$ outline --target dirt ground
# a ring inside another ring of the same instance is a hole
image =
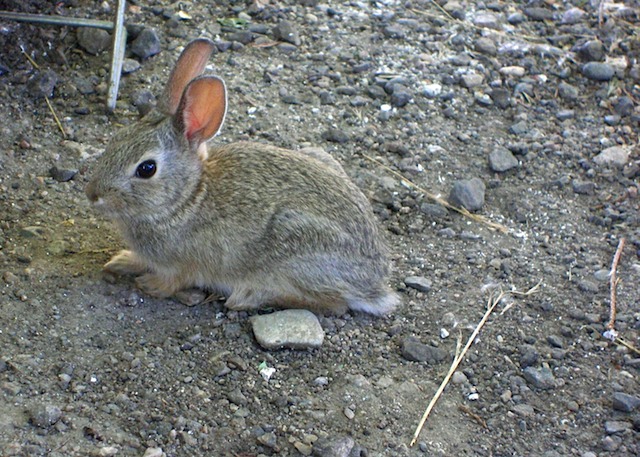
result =
[[[87,53],[79,44],[77,29],[0,22],[0,456],[422,456],[640,456],[640,212],[639,205],[640,57],[639,8],[637,1],[360,1],[177,1],[128,2],[129,65],[140,67],[123,77],[115,113],[104,109],[110,52]],[[210,59],[211,71],[225,78],[229,91],[228,118],[216,143],[249,140],[287,147],[320,146],[333,155],[371,200],[394,255],[391,283],[403,302],[388,318],[354,314],[319,318],[326,335],[321,349],[265,351],[254,340],[248,313],[226,311],[223,301],[192,306],[144,296],[130,280],[103,276],[100,266],[123,246],[114,227],[93,212],[83,192],[96,159],[121,126],[133,123],[159,93],[179,52],[189,40],[202,36],[215,40],[219,52]],[[454,358],[458,339],[465,343],[498,290],[525,292],[539,283],[537,291],[529,296],[507,295],[488,320],[431,415],[415,446],[408,446],[418,422]],[[508,229],[502,232],[437,205],[426,192],[447,197],[455,182],[474,178],[485,183],[484,202],[478,213]],[[112,2],[76,0],[58,2],[2,0],[0,9],[108,19]],[[628,346],[604,338],[610,307],[610,267],[621,238],[626,240],[618,269],[616,331]],[[145,59],[132,54],[133,41],[146,28],[158,35],[161,52]],[[267,382],[258,371],[265,365],[276,370]],[[57,126],[45,96],[58,116],[65,135]],[[407,278],[420,277],[421,291]],[[386,168],[404,174],[412,186]]]

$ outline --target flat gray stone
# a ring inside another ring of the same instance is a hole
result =
[[[266,349],[275,349],[286,348],[299,349],[316,348],[322,345],[324,337],[324,332],[316,316],[308,310],[296,309],[280,311],[265,315],[259,315],[251,317],[251,322],[255,338],[260,345]]]
[[[545,367],[537,368],[531,367],[527,367],[524,371],[524,377],[528,383],[539,389],[543,390],[547,390],[556,387],[555,377],[550,369]]]
[[[484,203],[485,193],[485,184],[478,178],[471,178],[473,179],[456,181],[453,186],[449,196],[449,202],[455,206],[463,207],[469,211],[476,211],[481,209]]]
[[[406,360],[420,362],[426,362],[427,364],[431,364],[443,361],[447,356],[447,352],[443,349],[423,344],[414,337],[408,337],[403,341],[402,350],[402,355]]]
[[[511,169],[515,168],[519,165],[518,161],[512,153],[512,152],[507,149],[502,147],[499,147],[490,152],[489,157],[489,165],[491,169],[496,172],[505,172]]]
[[[613,146],[603,150],[597,155],[592,160],[599,165],[606,166],[610,166],[623,167],[627,162],[629,158],[629,151],[622,147],[617,146]]]
[[[613,395],[613,400],[612,405],[615,410],[626,412],[631,412],[639,408],[640,408],[640,397],[631,395],[621,392],[615,392]]]
[[[404,282],[406,286],[417,290],[423,292],[427,292],[431,289],[432,283],[429,279],[419,276],[411,276],[404,279]]]
[[[111,44],[111,36],[106,30],[88,27],[80,27],[77,31],[78,44],[87,52],[93,55],[97,55],[108,49]]]
[[[582,72],[584,76],[592,80],[599,81],[608,81],[612,79],[615,73],[614,68],[610,65],[606,63],[596,62],[589,62],[582,67]]]

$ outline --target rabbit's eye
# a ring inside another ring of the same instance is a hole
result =
[[[148,179],[152,177],[156,173],[157,169],[156,162],[153,160],[146,160],[138,165],[135,173],[137,177],[144,179]]]

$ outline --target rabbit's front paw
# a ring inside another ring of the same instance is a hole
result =
[[[127,250],[122,250],[111,258],[111,260],[104,265],[103,269],[107,272],[119,275],[136,275],[144,273],[148,270],[146,266],[133,251]]]
[[[173,281],[159,275],[151,273],[148,273],[136,278],[136,286],[148,295],[159,298],[164,298],[172,296],[177,290]]]

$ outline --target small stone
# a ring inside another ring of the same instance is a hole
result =
[[[617,437],[607,436],[602,440],[602,447],[604,450],[608,452],[612,452],[617,451],[620,446],[620,438]]]
[[[424,277],[418,276],[405,277],[404,282],[406,286],[417,290],[421,292],[429,292],[432,286],[432,282],[428,279]]]
[[[462,372],[456,371],[452,376],[451,381],[453,384],[458,385],[463,384],[468,382],[468,379],[466,375]]]
[[[608,435],[619,434],[624,432],[632,428],[632,423],[625,421],[606,421],[604,425],[605,431]]]
[[[461,80],[463,87],[469,88],[473,88],[481,85],[484,79],[482,75],[475,73],[470,73],[462,75]]]
[[[546,390],[554,388],[556,386],[556,382],[552,372],[549,368],[545,367],[539,368],[538,369],[530,366],[524,369],[524,378],[533,386],[542,390]]]
[[[596,293],[599,289],[598,287],[598,283],[591,281],[590,282],[588,279],[584,279],[578,282],[578,289],[579,289],[584,292]]]
[[[535,415],[535,411],[533,407],[531,405],[525,404],[518,404],[513,407],[513,411],[519,416],[524,417],[532,417]]]
[[[445,218],[448,214],[448,210],[443,206],[438,204],[426,203],[427,202],[420,204],[420,211],[425,214],[433,218]]]
[[[115,456],[118,452],[118,448],[113,446],[104,446],[106,447],[101,447],[98,453],[99,457],[111,457]]]
[[[529,8],[525,8],[524,11],[525,16],[532,20],[537,21],[550,21],[554,19],[554,12],[548,9],[541,7],[531,7]]]
[[[476,26],[480,27],[484,27],[494,29],[500,29],[500,20],[498,16],[491,13],[481,12],[474,17],[473,22]]]
[[[252,328],[256,339],[259,344],[266,349],[271,349],[288,348],[297,349],[316,348],[322,345],[324,338],[324,332],[316,316],[311,311],[300,309],[291,309],[264,315],[256,315],[251,318]]]
[[[449,202],[455,206],[460,206],[470,211],[476,211],[481,209],[484,203],[486,185],[478,178],[473,178],[468,180],[460,180],[455,182],[449,195]]]
[[[29,411],[30,422],[34,425],[41,428],[47,428],[55,424],[61,418],[62,412],[59,407],[52,405],[48,405],[38,404]]]
[[[440,84],[435,83],[433,84],[428,84],[422,87],[422,93],[425,97],[430,98],[435,98],[441,94],[442,92],[442,85]]]
[[[504,75],[506,76],[515,77],[522,77],[526,74],[526,70],[524,67],[520,66],[506,66],[501,68],[500,68],[499,72]]]
[[[343,130],[336,128],[331,128],[322,134],[322,138],[327,141],[336,143],[343,144],[349,141],[349,135]]]
[[[275,433],[273,432],[267,432],[269,433],[265,433],[257,438],[257,441],[261,444],[275,451],[278,447],[277,442],[277,437]]]
[[[511,125],[509,129],[510,133],[517,135],[522,135],[528,132],[529,130],[526,121],[523,120]]]
[[[43,71],[39,71],[32,77],[28,80],[27,85],[30,94],[37,98],[52,98],[54,94],[54,90],[60,78],[54,71],[48,69]]]
[[[88,54],[97,55],[108,49],[111,44],[111,36],[106,30],[90,27],[79,27],[77,30],[77,35],[78,43]]]
[[[349,457],[355,445],[355,441],[349,436],[331,436],[319,438],[315,443],[314,442],[312,455],[315,457]]]
[[[623,117],[627,117],[632,115],[634,110],[634,103],[631,97],[625,96],[620,96],[613,105],[615,112],[619,115]]]
[[[639,408],[640,408],[640,397],[631,395],[621,392],[615,392],[613,395],[613,401],[612,405],[615,410],[626,412],[631,412]]]
[[[575,118],[575,111],[570,109],[565,109],[567,110],[561,110],[556,113],[556,116],[558,120],[563,121]]]
[[[548,343],[553,347],[558,348],[562,348],[564,347],[564,343],[563,338],[557,335],[549,335],[547,338]]]
[[[131,48],[132,53],[144,60],[154,55],[158,54],[161,50],[161,46],[160,39],[157,32],[151,28],[144,28],[132,43]]]
[[[145,450],[143,457],[163,457],[164,454],[162,448],[154,447],[150,447]]]
[[[343,413],[348,420],[353,420],[355,417],[355,413],[351,408],[347,407],[345,407],[343,411]]]
[[[603,150],[597,155],[592,160],[597,164],[603,166],[610,166],[623,167],[627,162],[629,158],[629,152],[626,148],[618,146],[614,146]]]
[[[588,62],[598,62],[604,60],[605,56],[605,51],[604,46],[602,42],[598,40],[589,40],[582,44],[577,50],[580,57],[584,60]]]
[[[293,444],[297,451],[304,456],[309,456],[311,455],[313,451],[313,447],[311,445],[303,443],[299,441],[297,441]]]
[[[402,350],[402,356],[409,361],[424,362],[431,364],[442,361],[447,357],[447,353],[443,349],[423,344],[414,337],[408,337],[403,341]]]
[[[589,62],[582,67],[582,72],[584,76],[592,80],[599,81],[608,81],[612,79],[615,73],[615,69],[610,65],[606,63],[596,62]]]
[[[393,25],[388,25],[383,28],[382,32],[386,38],[397,39],[404,39],[406,35],[406,31],[401,25],[391,24]]]
[[[501,147],[498,147],[489,153],[489,165],[492,170],[496,172],[504,172],[517,167],[520,163],[518,161],[512,153],[512,152],[505,148]]]
[[[25,226],[20,229],[20,235],[25,238],[42,238],[46,235],[47,231],[45,227],[39,226]]]
[[[584,16],[586,15],[585,11],[579,8],[575,7],[565,11],[562,17],[562,23],[570,25],[572,24],[576,24],[583,20]]]
[[[562,81],[558,86],[558,94],[562,99],[574,101],[579,99],[579,91],[576,87]]]
[[[122,67],[122,74],[129,74],[134,72],[140,69],[141,65],[137,60],[128,58],[124,59]]]
[[[406,88],[403,88],[398,90],[394,90],[390,98],[391,105],[395,107],[403,107],[407,105],[411,101],[412,97],[412,93]]]
[[[507,17],[507,21],[512,25],[516,25],[520,24],[526,20],[526,18],[523,13],[518,12],[514,12]]]
[[[300,46],[301,42],[300,38],[299,33],[292,23],[285,20],[280,22],[277,26],[272,29],[272,32],[276,40],[280,40],[292,44],[296,46]]]
[[[526,346],[520,358],[520,366],[524,369],[528,367],[532,366],[538,362],[539,356],[538,352],[532,347]]]
[[[78,170],[70,169],[58,168],[56,165],[49,170],[50,176],[54,179],[59,182],[67,182],[73,179],[78,172]]]
[[[493,39],[486,37],[482,37],[477,39],[474,46],[476,51],[489,55],[494,56],[497,52],[497,47],[495,42]]]
[[[573,190],[576,194],[587,195],[594,195],[596,187],[594,182],[588,181],[576,180],[572,180],[572,186]]]
[[[511,95],[508,89],[501,88],[496,88],[492,90],[490,95],[493,102],[498,108],[503,109],[508,108],[511,104]]]

